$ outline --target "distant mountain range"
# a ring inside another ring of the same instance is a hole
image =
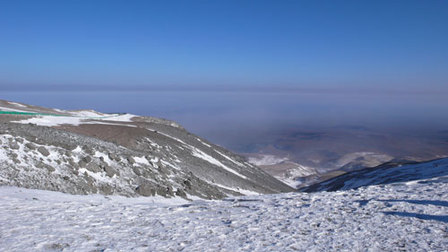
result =
[[[366,186],[387,184],[401,182],[407,182],[416,180],[429,179],[448,175],[448,157],[426,162],[393,161],[388,162],[373,168],[367,168],[349,172],[321,182],[302,188],[301,191],[306,192],[329,191],[348,190]]]

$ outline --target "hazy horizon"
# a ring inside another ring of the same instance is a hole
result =
[[[85,92],[23,93],[13,92],[11,93],[2,93],[2,99],[48,107],[72,110],[83,109],[93,109],[102,112],[114,113],[118,112],[166,118],[178,122],[188,130],[215,143],[240,153],[253,152],[261,152],[283,156],[293,156],[316,147],[301,138],[300,134],[322,135],[326,137],[320,150],[331,149],[330,143],[334,144],[356,142],[354,146],[344,151],[356,149],[360,151],[375,150],[380,153],[386,153],[392,151],[406,153],[411,138],[412,153],[427,153],[428,146],[438,146],[446,151],[448,142],[448,114],[446,110],[448,102],[442,95],[437,100],[431,95],[417,95],[413,94],[389,95],[367,94],[361,95],[307,94],[285,93],[187,92]],[[360,134],[364,136],[366,142],[359,142]],[[299,143],[306,144],[302,147],[290,147]],[[370,139],[370,134],[376,137]]]
[[[445,132],[448,127],[448,33],[448,2],[436,1],[248,1],[46,1],[6,1],[0,7],[0,98],[30,104],[67,109],[93,109],[105,112],[123,112],[167,118],[178,122],[196,134],[238,152],[287,150],[291,153],[303,151],[301,135],[325,136],[320,148],[327,143],[337,144],[354,141],[359,149],[380,151],[388,146],[394,146],[389,152],[412,145],[416,146],[408,153],[437,151],[445,149]],[[442,146],[438,150],[430,149],[432,145]]]

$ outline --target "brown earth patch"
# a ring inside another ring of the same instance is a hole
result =
[[[68,125],[63,125],[56,127],[64,130],[75,133],[100,139],[106,141],[127,147],[132,147],[136,145],[136,140],[146,136],[151,133],[151,132],[144,128],[123,126],[116,125],[96,124],[82,124],[78,126]]]

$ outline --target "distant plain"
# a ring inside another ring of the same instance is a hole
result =
[[[431,94],[370,94],[257,92],[212,92],[164,91],[126,92],[97,91],[93,92],[8,92],[1,94],[3,99],[37,105],[67,109],[93,109],[103,112],[121,112],[160,117],[176,121],[192,132],[239,153],[249,154],[254,153],[268,154],[287,158],[292,161],[322,170],[333,169],[340,165],[344,156],[353,153],[372,153],[386,155],[396,159],[425,160],[448,156],[448,102],[443,95]]]

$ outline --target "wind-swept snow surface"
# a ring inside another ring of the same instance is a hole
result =
[[[297,193],[229,198],[222,201],[195,201],[188,203],[164,202],[151,202],[147,200],[118,198],[114,196],[78,196],[12,187],[0,187],[0,251],[44,251],[53,250],[76,251],[232,251],[330,251],[444,251],[448,246],[448,176],[417,181],[375,186],[340,192]]]

